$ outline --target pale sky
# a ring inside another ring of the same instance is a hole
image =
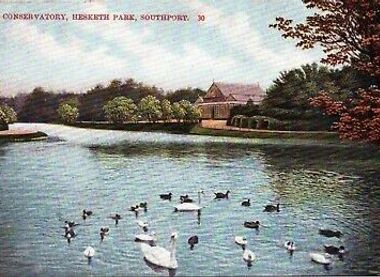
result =
[[[187,87],[196,87],[207,89],[213,81],[248,83],[259,83],[266,89],[278,75],[280,71],[292,69],[306,63],[318,62],[324,53],[318,49],[304,51],[294,48],[295,41],[282,39],[280,32],[267,27],[279,15],[302,21],[310,11],[306,10],[301,0],[271,0],[211,1],[190,0],[186,1],[136,1],[82,1],[78,3],[71,1],[39,1],[32,3],[28,1],[0,2],[0,95],[13,95],[19,92],[30,92],[36,85],[51,90],[64,90],[76,92],[83,92],[99,83],[106,84],[114,78],[125,79],[130,78],[168,90]],[[187,22],[107,21],[12,21],[3,19],[4,13],[66,13],[70,20],[73,13],[133,13],[138,17],[142,14],[187,14],[191,20]],[[205,22],[197,22],[197,14],[205,15]]]

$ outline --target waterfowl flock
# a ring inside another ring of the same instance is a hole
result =
[[[176,244],[179,236],[177,232],[173,232],[170,236],[170,247],[167,249],[158,245],[158,239],[154,231],[148,232],[149,221],[140,219],[135,221],[141,232],[133,236],[133,240],[140,245],[140,249],[143,257],[147,263],[164,269],[175,270],[179,263],[176,258]],[[341,259],[346,253],[345,247],[342,245],[323,244],[324,252],[309,252],[310,261],[329,267],[332,263],[335,255]],[[198,192],[198,204],[187,194],[179,195],[179,204],[174,206],[174,212],[197,212],[199,220],[201,210],[208,205],[201,206],[201,194],[204,194],[203,189]],[[243,249],[242,258],[249,268],[252,267],[253,263],[258,258],[254,252],[248,248],[248,239],[244,236],[235,236],[233,241]],[[69,244],[78,236],[74,228],[81,224],[73,221],[64,220],[64,237]],[[319,235],[329,238],[341,238],[343,234],[339,230],[323,229],[319,229]],[[256,230],[258,235],[259,227],[267,227],[258,220],[247,221],[242,222],[243,227]],[[129,211],[135,212],[137,216],[140,211],[147,212],[148,202],[139,202],[141,203],[130,206]],[[297,250],[295,241],[289,240],[282,243],[282,246],[292,255]],[[201,242],[198,235],[192,235],[186,239],[190,250],[194,250],[195,246]],[[266,205],[262,211],[276,214],[280,212],[280,203]],[[89,264],[90,264],[96,252],[92,246],[87,246],[82,254],[87,258]],[[110,227],[103,225],[100,229],[100,241],[103,242],[110,234]],[[229,199],[230,189],[225,192],[213,192],[214,199]],[[82,209],[82,219],[88,221],[94,214],[91,210]],[[115,221],[115,228],[119,223],[119,221],[123,218],[120,213],[114,213],[108,217]],[[158,195],[161,200],[172,200],[173,194],[171,192]],[[248,197],[241,202],[241,206],[250,207],[251,203]]]

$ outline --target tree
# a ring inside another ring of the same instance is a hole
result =
[[[192,105],[191,109],[188,111],[187,116],[188,120],[191,121],[198,121],[201,117],[201,112],[199,108],[193,105]]]
[[[178,102],[182,100],[187,100],[192,103],[193,103],[197,100],[199,96],[203,96],[207,93],[206,92],[198,88],[192,89],[194,88],[185,88],[183,89],[179,89],[173,92],[169,92],[165,97],[167,99],[171,102]]]
[[[61,103],[59,106],[57,111],[60,119],[63,123],[67,124],[71,124],[75,123],[77,119],[79,114],[78,109],[76,106],[65,103]]]
[[[189,102],[190,101],[185,100],[181,100],[179,103],[179,104],[182,108],[184,110],[184,114],[183,119],[189,121],[194,121],[199,119],[201,115],[200,110]]]
[[[7,129],[8,129],[8,125],[13,123],[17,121],[17,115],[13,109],[12,108],[5,104],[0,104],[0,130]]]
[[[140,102],[142,98],[151,95],[155,96],[157,99],[161,99],[163,94],[162,90],[157,88],[153,86],[147,86],[142,83],[138,83],[130,78],[124,81],[116,79],[111,81],[108,86],[105,87],[101,85],[96,86],[82,95],[81,94],[80,100],[79,111],[80,115],[79,120],[96,120],[100,121],[105,119],[103,107],[106,103],[116,97],[123,96],[133,100],[136,103]]]
[[[162,119],[165,121],[169,121],[172,118],[173,114],[173,113],[170,101],[166,99],[163,99],[161,102]]]
[[[111,81],[108,87],[110,88],[114,88],[117,89],[121,88],[122,84],[122,81],[119,79],[115,79]]]
[[[63,93],[65,94],[61,94],[61,100],[60,105],[63,104],[67,104],[73,107],[79,108],[78,107],[80,104],[78,95],[76,95],[72,93]]]
[[[319,93],[321,94],[311,100],[311,104],[316,107],[320,107],[324,109],[328,115],[338,115],[340,120],[333,125],[338,131],[342,139],[359,140],[368,141],[380,144],[380,90],[374,86],[367,89],[359,89],[357,92],[359,96],[355,99],[351,98],[344,102],[334,100],[325,92]]]
[[[292,20],[279,17],[276,18],[276,23],[269,26],[284,32],[283,37],[296,39],[299,41],[295,46],[305,49],[312,48],[317,45],[321,46],[326,55],[321,61],[330,65],[345,64],[350,64],[362,71],[366,72],[373,76],[380,76],[380,35],[378,23],[380,4],[379,0],[338,0],[334,1],[324,0],[302,0],[308,9],[316,9],[320,12],[307,17],[305,23],[300,23],[292,26]]]
[[[160,101],[155,97],[151,95],[144,97],[140,102],[138,106],[138,110],[140,115],[144,118],[148,120],[149,122],[153,121],[154,122],[161,118],[162,114],[160,103]]]
[[[57,110],[59,105],[60,99],[60,95],[45,91],[42,87],[36,87],[27,97],[23,106],[19,113],[20,121],[29,122],[55,122],[58,118]]]
[[[335,87],[329,71],[326,67],[319,67],[315,62],[314,64],[301,66],[301,68],[293,69],[289,71],[281,72],[279,77],[274,81],[272,86],[267,90],[267,94],[262,104],[264,106],[270,108],[295,109],[302,110],[310,109],[308,99],[313,96],[315,96],[323,87]]]
[[[133,100],[130,99],[123,96],[119,97],[117,97],[107,102],[107,104],[103,107],[107,119],[115,123],[116,124],[121,124],[125,121],[129,120],[133,120],[134,116],[136,112],[137,108],[133,101]]]
[[[185,115],[185,111],[181,105],[177,102],[176,102],[172,104],[172,108],[173,118],[177,120],[179,122],[184,119]]]
[[[230,115],[228,121],[229,123],[233,117],[237,115],[243,115],[247,117],[253,117],[251,116],[261,115],[261,111],[260,110],[259,105],[253,105],[248,104],[244,105],[241,105],[233,106],[230,111]]]
[[[0,106],[0,131],[4,130],[8,130],[8,118],[6,114]]]
[[[313,15],[306,18],[306,22],[293,25],[292,20],[276,17],[276,23],[269,25],[283,32],[283,37],[299,40],[295,46],[305,49],[313,48],[318,44],[326,54],[321,62],[331,65],[347,64],[351,65],[363,74],[373,77],[372,86],[363,87],[350,95],[343,101],[336,100],[328,90],[322,92],[311,101],[312,106],[325,109],[328,114],[335,114],[339,117],[335,127],[339,131],[342,138],[348,138],[354,140],[365,140],[380,144],[380,137],[372,128],[376,127],[380,119],[380,115],[377,111],[380,107],[380,94],[378,90],[380,79],[380,35],[378,19],[380,15],[380,2],[376,0],[338,0],[334,1],[322,0],[303,0],[307,8],[318,10]],[[332,112],[334,108],[338,109]]]
[[[334,96],[336,100],[343,101],[354,91],[361,87],[370,84],[370,80],[368,80],[351,67],[347,67],[337,70],[331,70],[324,66],[319,66],[315,63],[311,64],[303,65],[301,67],[287,71],[281,72],[279,77],[273,83],[266,92],[266,96],[260,106],[261,114],[279,119],[314,119],[319,120],[324,117],[320,110],[310,105],[310,99],[318,95],[321,90],[328,91]]]

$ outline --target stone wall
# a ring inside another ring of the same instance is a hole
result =
[[[214,103],[216,104],[199,104],[198,107],[200,108],[201,112],[201,118],[204,119],[228,119],[230,115],[230,112],[231,108],[235,105],[226,103],[220,104]]]

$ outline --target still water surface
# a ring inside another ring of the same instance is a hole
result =
[[[129,207],[140,202],[148,201],[148,211],[139,213],[139,219],[148,221],[150,229],[156,232],[159,246],[168,247],[171,231],[177,231],[179,236],[177,243],[178,276],[292,274],[380,274],[380,216],[380,151],[373,147],[324,144],[311,141],[297,141],[261,140],[133,132],[79,129],[45,124],[17,124],[11,128],[39,129],[49,134],[48,141],[21,143],[0,144],[0,273],[5,276],[74,275],[117,276],[134,275],[168,275],[166,271],[155,271],[144,262],[139,245],[132,240],[140,231],[136,224],[135,214],[128,211]],[[343,260],[336,259],[329,270],[311,262],[308,252],[323,252],[323,244],[345,245],[348,252]],[[193,213],[174,213],[173,208],[181,194],[188,194],[196,199],[199,189],[205,190],[202,199],[203,210],[200,219]],[[247,236],[249,249],[255,252],[257,259],[249,269],[243,260],[241,248],[234,243],[234,235]],[[75,228],[78,235],[69,245],[62,235],[63,220],[73,220],[81,224]],[[320,228],[338,229],[344,234],[340,239],[323,237],[317,233]],[[242,227],[244,221],[258,220],[265,225],[258,232]],[[90,266],[82,252],[88,244],[95,248],[96,254]],[[282,246],[286,240],[294,240],[298,249],[291,257]],[[280,213],[263,213],[263,205],[280,202]],[[231,190],[229,200],[213,200],[213,192]],[[100,242],[99,227],[110,225],[110,235],[105,241]],[[192,235],[198,235],[199,243],[191,252],[186,240]],[[95,213],[84,222],[81,218],[81,209],[90,209]],[[117,227],[109,216],[117,212],[123,216]],[[172,202],[160,200],[159,194],[173,192]],[[244,198],[250,198],[252,205],[248,207],[240,206]]]

